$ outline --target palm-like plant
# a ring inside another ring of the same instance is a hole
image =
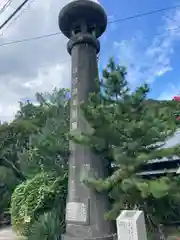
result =
[[[35,222],[31,228],[31,231],[28,237],[27,236],[27,240],[37,240],[41,239],[46,240],[58,240],[60,236],[64,230],[64,221],[62,221],[59,217],[58,211],[57,210],[53,210],[53,211],[46,213],[40,217],[38,221]]]

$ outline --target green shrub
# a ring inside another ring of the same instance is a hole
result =
[[[60,205],[61,209],[61,219],[64,220],[64,215],[65,203],[67,192],[67,174],[61,177],[57,177],[51,174],[44,172],[39,173],[35,177],[24,182],[17,187],[14,192],[12,196],[11,203],[11,220],[13,228],[16,233],[20,235],[26,236],[29,234],[31,226],[38,220],[40,216]]]
[[[65,227],[64,221],[59,217],[61,213],[59,211],[55,210],[52,211],[47,213],[46,213],[39,218],[39,220],[34,223],[31,228],[29,234],[27,238],[27,240],[41,240],[39,239],[48,240],[57,240],[64,230],[64,225]]]

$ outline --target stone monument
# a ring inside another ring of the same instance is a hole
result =
[[[80,103],[87,101],[89,92],[97,91],[97,86],[95,82],[98,76],[97,55],[100,50],[100,43],[98,39],[106,29],[107,23],[107,16],[103,8],[97,3],[87,0],[78,0],[70,3],[63,8],[59,15],[59,27],[62,32],[69,40],[67,46],[68,53],[71,55],[72,61],[71,101],[70,125],[71,131],[77,131],[84,132],[88,131],[89,127],[83,117],[80,107]],[[98,177],[102,178],[106,176],[106,168],[105,161],[95,156],[89,148],[75,144],[71,142],[70,145],[69,174],[68,195],[66,210],[66,233],[62,236],[66,240],[103,239],[112,239],[113,232],[111,222],[105,220],[104,215],[109,209],[108,199],[106,195],[98,193],[84,185],[82,181],[82,176],[88,177],[90,173]]]
[[[144,215],[143,211],[133,210],[124,210],[118,217],[116,220],[117,228],[117,232],[118,240],[147,240],[147,235],[146,231]]]

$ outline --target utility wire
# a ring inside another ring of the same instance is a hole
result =
[[[27,38],[19,40],[18,40],[7,42],[0,44],[0,47],[7,46],[14,44],[16,44],[20,43],[33,41],[42,39],[47,38],[49,38],[55,36],[61,35],[63,33],[57,32],[56,33],[48,34],[35,37],[31,38]],[[177,27],[169,29],[164,32],[155,34],[152,36],[159,36],[169,33],[167,32],[175,31],[180,29],[180,26]],[[144,37],[144,39],[148,39],[150,37]]]
[[[2,34],[1,32],[0,37],[3,36],[4,32],[14,23],[15,23],[15,21],[21,17],[25,10],[26,11],[30,5],[34,0],[30,0],[32,1],[29,1],[25,8],[18,14],[20,15],[18,15],[14,18],[12,22],[8,23],[10,24],[8,25],[7,26],[4,30],[3,32],[2,30]]]
[[[59,32],[55,32],[57,33],[53,33],[39,36],[30,38],[27,38],[19,40],[8,42],[6,42],[2,44],[0,44],[0,47],[9,45],[19,43],[27,42],[41,39],[46,38],[48,38],[54,36],[61,35],[61,33]]]
[[[180,25],[179,27],[173,28],[166,31],[162,33],[159,33],[152,36],[161,36],[167,34],[169,32],[174,31],[180,29]],[[59,62],[59,63],[63,64],[66,63],[71,62],[71,59],[69,58],[66,59]],[[9,45],[16,43],[21,43],[20,41],[16,42],[18,41],[14,42],[8,43],[6,44]],[[98,62],[100,59],[100,53],[97,57]],[[36,40],[40,39],[40,37],[39,38],[35,38],[32,40]],[[144,39],[149,39],[149,37],[144,37]],[[4,44],[1,44],[0,47],[5,46]],[[51,35],[45,35],[48,37],[53,36]],[[42,67],[46,67],[46,65],[41,65],[43,66],[39,66]],[[27,39],[28,41],[30,40],[28,39]],[[136,37],[135,35],[134,38]],[[22,41],[24,42],[23,39]],[[101,54],[102,56],[102,51]]]
[[[4,21],[0,26],[0,30],[15,16],[21,9],[29,0],[24,0],[19,6],[7,19],[7,20]]]
[[[176,9],[180,7],[180,5],[176,5],[176,6],[169,7],[156,10],[143,13],[139,14],[137,14],[127,17],[114,20],[108,22],[108,24],[112,24],[120,22],[123,22],[137,18],[143,17],[145,16],[154,14],[160,12]],[[63,34],[60,32],[53,32],[55,33],[45,34],[40,36],[29,38],[22,39],[8,42],[4,42],[3,44],[0,44],[0,47],[6,46],[19,43],[28,42],[36,40],[38,40],[55,36]],[[178,30],[180,27],[178,27],[171,29],[167,30],[168,32],[171,31]],[[29,1],[27,0],[25,0],[24,3],[24,4]],[[161,34],[157,34],[157,35],[161,35],[165,33],[159,33]],[[17,13],[17,8],[16,11]],[[0,28],[1,30],[1,26]]]
[[[0,14],[2,14],[7,8],[10,4],[11,4],[12,0],[7,0],[9,1],[6,1],[2,8],[0,10]]]
[[[123,18],[118,19],[114,20],[108,22],[109,24],[118,22],[122,22],[134,19],[139,18],[150,15],[155,14],[160,12],[173,10],[179,8],[180,8],[180,5],[175,5],[175,6],[163,8],[155,10],[150,11],[143,13],[137,14]]]

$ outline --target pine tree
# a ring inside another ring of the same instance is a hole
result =
[[[110,212],[106,214],[106,218],[116,219],[122,209],[132,209],[136,208],[143,209],[149,224],[155,226],[167,220],[174,217],[173,207],[178,215],[180,212],[178,209],[180,197],[180,193],[178,189],[179,178],[175,176],[165,175],[159,178],[146,179],[137,173],[141,171],[143,165],[148,163],[148,161],[156,158],[171,157],[175,154],[180,156],[180,150],[179,145],[173,148],[167,149],[162,148],[166,139],[173,135],[177,127],[173,118],[171,109],[166,106],[161,108],[155,107],[148,102],[148,94],[150,90],[148,85],[144,84],[138,87],[133,91],[130,90],[126,77],[127,73],[125,68],[118,65],[111,58],[106,68],[103,72],[101,81],[97,81],[99,88],[99,92],[90,94],[88,102],[82,105],[84,116],[94,130],[90,133],[82,133],[78,136],[72,136],[72,139],[77,143],[84,145],[88,145],[95,153],[108,162],[109,170],[109,176],[105,179],[84,179],[84,183],[98,191],[105,191],[108,193],[112,203],[112,208]]]

